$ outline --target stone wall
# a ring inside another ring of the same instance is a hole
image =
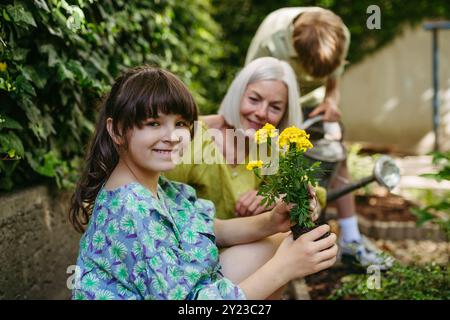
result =
[[[68,221],[68,209],[70,193],[58,191],[45,186],[36,186],[24,190],[6,194],[0,194],[0,299],[70,299],[70,291],[67,287],[67,279],[72,274],[67,273],[68,267],[75,264],[78,251],[78,243],[80,236],[73,228]]]

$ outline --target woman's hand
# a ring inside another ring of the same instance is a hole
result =
[[[271,210],[269,219],[270,223],[274,228],[276,232],[285,232],[289,231],[291,226],[290,217],[290,211],[294,205],[294,204],[287,205],[281,198],[277,202],[275,207]],[[319,217],[321,211],[321,207],[317,198],[314,187],[309,184],[308,189],[310,203],[309,210],[312,221],[316,221]]]
[[[337,236],[332,232],[326,239],[317,240],[331,229],[328,225],[322,225],[304,234],[294,241],[290,233],[284,240],[269,263],[274,267],[274,271],[278,272],[284,279],[283,280],[287,282],[293,279],[309,275],[330,267],[335,263],[338,249],[336,242]]]
[[[312,221],[316,221],[319,217],[322,209],[318,200],[317,195],[313,186],[309,185],[308,188],[308,190],[310,202],[309,210]]]
[[[263,200],[263,196],[257,195],[257,190],[251,190],[244,193],[239,199],[236,204],[235,208],[235,212],[236,216],[240,216],[240,217],[256,215],[274,208],[274,204],[267,206],[261,205],[261,201]]]
[[[282,200],[280,199],[270,213],[269,224],[274,230],[274,233],[282,232],[286,232],[290,230],[291,225],[290,216],[290,211],[294,204],[287,204]]]

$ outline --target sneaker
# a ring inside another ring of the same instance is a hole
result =
[[[371,265],[376,265],[382,270],[386,270],[392,267],[394,262],[394,258],[386,253],[375,247],[375,245],[365,237],[363,235],[360,240],[356,241],[346,242],[341,239],[339,242],[340,255],[342,263],[347,263],[365,268]]]

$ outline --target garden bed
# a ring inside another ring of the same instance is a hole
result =
[[[423,265],[427,263],[434,262],[439,265],[448,266],[450,257],[450,243],[443,242],[406,240],[397,241],[385,240],[377,240],[371,239],[377,247],[389,253],[399,262],[403,265],[408,265],[414,263]],[[345,276],[357,273],[361,274],[363,271],[350,268],[338,262],[331,268],[309,276],[305,278],[309,295],[312,300],[323,300],[328,299],[333,292],[341,286],[341,279]]]
[[[359,215],[370,221],[389,221],[404,222],[409,221],[416,222],[416,216],[412,214],[410,209],[415,206],[412,202],[393,194],[388,194],[384,196],[374,195],[365,196],[359,195],[355,196],[356,209]]]
[[[355,195],[356,210],[358,214],[358,220],[360,231],[365,235],[374,239],[395,240],[401,240],[405,239],[420,240],[446,241],[445,234],[438,226],[428,223],[420,227],[416,226],[416,216],[412,214],[411,210],[414,206],[414,203],[394,194],[387,193],[382,195]],[[331,207],[326,211],[326,220],[329,221],[336,218],[336,213],[335,209]]]

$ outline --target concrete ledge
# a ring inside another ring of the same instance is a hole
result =
[[[407,239],[416,240],[428,240],[440,242],[447,242],[445,232],[439,228],[439,226],[429,223],[427,223],[421,227],[417,227],[415,222],[411,221],[386,221],[370,220],[361,215],[357,215],[359,229],[363,235],[376,239],[395,240],[403,240]],[[339,233],[339,226],[337,222],[337,217],[336,210],[329,208],[325,214],[325,220],[329,223],[332,228],[332,231],[337,234]]]
[[[420,227],[417,227],[415,222],[409,221],[404,222],[398,221],[371,221],[359,215],[358,218],[358,224],[361,231],[366,236],[377,239],[396,240],[410,239],[417,240],[446,241],[445,233],[436,225],[426,224]]]
[[[71,291],[66,286],[67,278],[71,275],[66,273],[69,266],[75,264],[80,236],[69,223],[67,214],[70,196],[69,192],[61,192],[42,185],[11,193],[0,194],[0,299],[69,299]]]

